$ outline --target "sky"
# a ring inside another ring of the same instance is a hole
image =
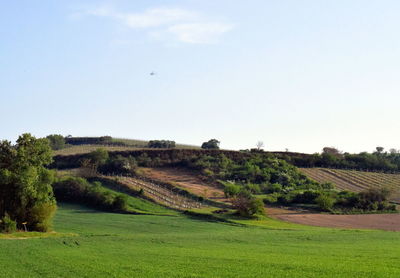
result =
[[[274,151],[319,152],[327,145],[349,152],[373,151],[376,146],[400,149],[400,35],[400,1],[339,0],[331,1],[305,0],[151,0],[121,0],[107,1],[85,0],[26,0],[14,1],[0,0],[0,139],[15,140],[20,134],[28,132],[38,137],[54,134],[81,136],[97,136],[108,135],[121,138],[173,140],[177,142],[198,145],[212,138],[220,139],[222,149],[253,149],[258,141],[263,141],[266,150]]]

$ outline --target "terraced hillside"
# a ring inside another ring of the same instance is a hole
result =
[[[394,191],[390,199],[396,203],[400,203],[400,174],[391,174],[350,170],[320,168],[299,168],[302,172],[312,179],[318,182],[331,182],[339,189],[357,192],[373,187],[386,187]]]
[[[132,189],[137,191],[142,189],[145,196],[149,198],[155,202],[171,208],[183,210],[191,209],[196,208],[200,208],[204,205],[202,203],[187,196],[185,196],[161,184],[151,181],[147,181],[136,178],[129,177],[125,177],[101,176],[104,178],[118,178],[118,182],[126,186],[127,188]]]

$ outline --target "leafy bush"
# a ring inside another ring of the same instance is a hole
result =
[[[229,183],[227,184],[226,184],[224,189],[224,193],[227,198],[231,198],[239,194],[241,187],[235,184]]]
[[[272,183],[274,184],[269,184],[265,186],[264,187],[263,189],[264,193],[267,193],[282,192],[283,187],[282,186],[281,184],[277,183]]]
[[[324,194],[323,191],[309,190],[305,190],[307,191],[300,192],[295,195],[292,201],[292,202],[296,203],[307,204],[312,204],[316,203],[316,199],[322,194]]]
[[[110,157],[99,169],[99,171],[106,174],[116,174],[114,173],[123,174],[135,174],[137,167],[137,162],[134,157],[131,156],[125,157],[121,155],[116,155],[118,156]]]
[[[267,194],[269,195],[265,196],[263,200],[264,204],[269,205],[276,204],[278,201],[278,197],[281,195],[278,193],[274,193],[270,194]]]
[[[251,217],[258,214],[264,214],[264,205],[262,200],[253,196],[251,193],[245,190],[242,190],[232,201],[233,206],[241,216],[246,217]]]
[[[176,144],[175,141],[163,140],[152,140],[148,142],[148,147],[151,148],[175,148]]]
[[[326,194],[322,194],[315,199],[315,200],[321,210],[326,211],[331,211],[334,205],[335,200],[333,198]]]
[[[77,203],[81,203],[89,206],[108,211],[128,211],[128,202],[126,196],[121,194],[117,194],[106,190],[101,184],[100,182],[89,183],[86,179],[74,177],[67,177],[53,184],[55,195],[57,200],[61,201]]]
[[[47,203],[43,203],[41,204],[37,204],[31,209],[29,217],[30,221],[29,225],[32,229],[37,231],[44,232],[51,230],[52,226],[52,220],[57,208],[58,207],[54,204]]]
[[[13,220],[12,220],[8,214],[5,214],[0,220],[0,232],[5,233],[12,233],[16,231],[17,229],[17,223]]]

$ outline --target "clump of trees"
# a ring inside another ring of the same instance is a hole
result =
[[[219,149],[220,141],[219,141],[215,139],[210,139],[209,141],[205,142],[202,143],[201,148],[204,149]]]
[[[67,136],[66,138],[65,136],[66,143],[72,145],[82,145],[91,144],[110,145],[114,145],[113,139],[111,136],[91,137],[77,137]],[[118,143],[118,145],[120,144],[122,143]]]
[[[175,141],[163,140],[150,140],[148,143],[148,147],[151,148],[175,148],[176,144]]]
[[[108,151],[106,149],[100,148],[90,153],[85,157],[81,161],[81,168],[83,171],[82,176],[91,176],[95,175],[99,172],[105,174],[124,174],[126,175],[135,174],[137,163],[135,159],[131,156],[125,157],[121,155],[110,156]]]
[[[8,141],[0,141],[0,209],[1,229],[6,231],[15,224],[15,227],[22,228],[23,222],[29,230],[42,231],[48,231],[51,227],[51,222],[56,209],[56,201],[54,197],[51,185],[54,179],[54,173],[46,168],[52,161],[52,152],[47,138],[37,139],[29,134],[23,134],[17,139],[15,146]]]
[[[53,186],[55,195],[58,201],[75,203],[84,204],[88,206],[107,211],[124,212],[128,211],[128,201],[126,195],[114,193],[105,189],[100,182],[96,181],[90,184],[86,179],[77,177],[66,177],[54,183]]]
[[[293,205],[313,205],[320,210],[329,212],[348,213],[355,212],[359,213],[370,212],[391,212],[396,211],[396,207],[394,204],[390,204],[388,199],[390,194],[390,191],[386,189],[374,188],[357,193],[346,191],[337,191],[329,188],[322,190],[294,190],[287,192],[279,190],[266,195],[263,200],[265,204],[273,204],[290,206]]]
[[[49,135],[46,137],[49,141],[50,147],[54,150],[59,150],[64,148],[67,146],[66,141],[64,136],[56,134],[52,134],[54,135]]]
[[[396,172],[400,171],[400,152],[395,149],[391,149],[385,152],[383,147],[377,147],[373,153],[363,152],[356,154],[344,153],[333,147],[326,147],[321,151],[323,152],[310,155],[304,154],[276,154],[281,158],[299,167],[322,167],[331,168],[352,169],[373,171]]]

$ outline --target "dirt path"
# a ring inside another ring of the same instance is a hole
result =
[[[227,202],[229,201],[225,198],[223,190],[212,186],[209,184],[203,181],[197,176],[193,174],[193,172],[184,169],[178,168],[141,168],[143,174],[148,177],[153,179],[167,182],[175,184],[179,187],[183,188],[192,193],[206,198],[221,202]]]
[[[364,229],[375,229],[393,231],[400,231],[400,214],[373,214],[351,215],[334,215],[314,213],[306,213],[299,211],[277,208],[267,208],[268,215],[274,218],[285,221],[300,224],[315,226],[339,228]]]

